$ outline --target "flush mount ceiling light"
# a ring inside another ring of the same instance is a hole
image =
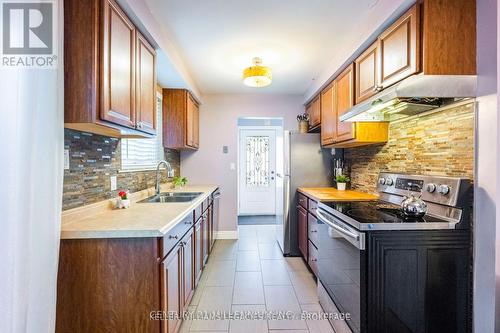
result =
[[[265,66],[261,66],[262,62],[262,58],[256,57],[252,60],[254,65],[243,70],[243,81],[245,85],[252,87],[264,87],[270,85],[272,81],[272,74],[269,68]]]

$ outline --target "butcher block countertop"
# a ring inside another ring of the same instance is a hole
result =
[[[314,200],[319,201],[327,202],[340,201],[364,201],[377,200],[379,196],[359,191],[349,190],[340,191],[333,187],[309,188],[305,188],[301,187],[297,189],[301,193]]]
[[[130,194],[131,206],[127,209],[113,209],[114,200],[108,200],[62,212],[61,231],[61,239],[104,238],[156,237],[160,237],[170,230],[188,214],[192,214],[193,210],[199,205],[219,187],[208,185],[206,186],[187,186],[180,192],[203,192],[200,196],[190,202],[180,203],[136,203],[139,201],[154,194],[153,188]],[[162,184],[162,192],[175,191]]]

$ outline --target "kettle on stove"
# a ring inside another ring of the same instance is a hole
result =
[[[427,212],[427,205],[421,198],[422,193],[416,193],[409,190],[409,195],[404,197],[403,201],[401,203],[401,209],[405,216],[413,218],[420,218],[424,216]]]

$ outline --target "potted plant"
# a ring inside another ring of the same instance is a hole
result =
[[[183,177],[177,176],[173,178],[173,183],[175,188],[177,189],[181,189],[186,185],[188,181],[186,177]]]
[[[342,174],[338,174],[336,177],[337,189],[340,190],[345,190],[346,188],[346,184],[351,181],[349,177]]]
[[[130,206],[130,202],[129,195],[128,191],[121,191],[118,193],[119,197],[117,204],[117,207],[120,208],[129,208]]]

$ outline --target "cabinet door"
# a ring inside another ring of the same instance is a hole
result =
[[[195,244],[194,248],[195,248],[194,262],[195,272],[195,287],[196,287],[201,276],[203,263],[202,265],[203,256],[202,227],[201,217],[196,224],[195,227],[194,232]]]
[[[183,283],[184,287],[183,294],[183,309],[186,309],[190,301],[193,294],[194,288],[194,242],[194,234],[193,229],[189,229],[191,230],[184,236],[182,241],[183,257]]]
[[[314,127],[320,124],[321,122],[321,99],[319,95],[313,100],[312,105],[312,112],[311,123],[311,127]]]
[[[215,243],[215,239],[214,220],[213,209],[213,205],[212,203],[209,207],[209,212],[208,216],[209,220],[209,253],[211,253],[214,245]]]
[[[307,260],[308,256],[308,233],[307,216],[307,212],[302,206],[298,206],[298,239],[299,249],[303,257]]]
[[[376,42],[369,47],[366,51],[355,60],[355,71],[356,75],[355,86],[355,103],[357,104],[376,94],[380,89],[378,86],[378,43]]]
[[[204,267],[206,263],[208,258],[209,246],[209,239],[208,232],[209,234],[208,215],[208,210],[203,213],[202,222],[202,241],[203,243],[202,248],[203,258],[202,262]]]
[[[152,134],[156,133],[156,67],[155,69],[156,54],[155,50],[141,34],[137,31],[136,46],[137,44],[136,63],[136,77],[137,81],[136,88],[136,103],[137,129]]]
[[[193,147],[198,148],[199,148],[199,107],[197,103],[194,103],[193,108]]]
[[[313,116],[314,118],[313,111],[313,104],[311,101],[310,103],[306,105],[305,109],[305,113],[309,116],[309,126],[310,128],[314,126],[312,122]]]
[[[332,144],[334,142],[336,127],[336,117],[334,107],[334,88],[335,82],[332,82],[329,86],[322,91],[321,96],[321,144],[324,145]]]
[[[104,0],[103,13],[102,64],[101,82],[102,102],[100,113],[101,119],[124,126],[132,128],[136,128],[135,95],[135,30],[134,26],[121,9],[117,5],[114,0]]]
[[[195,147],[194,121],[195,115],[195,104],[190,94],[188,93],[187,92],[186,117],[186,126],[185,130],[186,138],[186,145],[191,147]]]
[[[182,246],[177,245],[161,264],[161,293],[162,309],[165,313],[180,314],[182,313],[183,301],[182,290],[183,292],[182,277]],[[169,320],[162,321],[163,329],[162,331],[168,333],[172,333],[176,332],[181,322],[178,318],[169,318]]]
[[[379,44],[380,57],[379,68],[379,85],[384,88],[397,82],[419,71],[420,69],[420,55],[419,46],[420,42],[419,21],[419,6],[415,5],[397,21],[380,35],[378,40]]]
[[[339,117],[350,109],[354,104],[354,65],[352,64],[335,79],[334,107],[336,116],[336,131],[334,141],[339,142],[354,139],[355,137],[355,130],[354,123],[350,122],[340,122]]]

